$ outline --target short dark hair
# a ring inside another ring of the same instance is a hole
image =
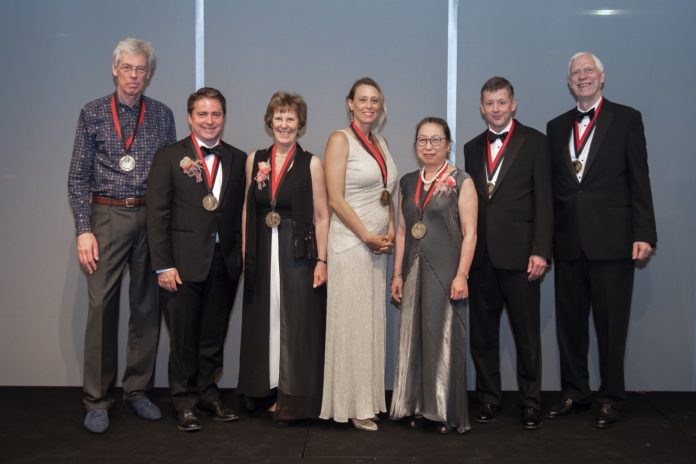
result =
[[[439,125],[444,130],[445,136],[448,141],[451,141],[451,134],[449,126],[446,120],[438,117],[425,117],[417,124],[416,129],[416,138],[419,131],[422,126],[429,123]]]
[[[307,105],[303,97],[297,94],[283,91],[278,91],[273,94],[269,103],[264,117],[264,121],[267,127],[271,129],[273,116],[275,111],[286,108],[297,113],[298,120],[298,131],[303,129],[306,125],[307,119]]]
[[[494,76],[485,81],[481,89],[481,100],[483,101],[484,92],[495,92],[503,89],[507,89],[510,97],[514,97],[514,89],[512,85],[508,80],[503,77],[498,76]]]
[[[188,97],[187,104],[187,110],[188,114],[192,114],[195,104],[199,100],[206,98],[211,99],[215,99],[219,101],[222,107],[223,115],[226,115],[226,100],[223,94],[218,90],[214,88],[210,87],[202,87]]]

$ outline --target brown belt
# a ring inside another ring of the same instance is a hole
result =
[[[92,196],[92,202],[100,205],[113,206],[123,206],[131,208],[145,205],[145,198],[141,197],[137,198],[113,199],[108,197],[98,196]]]

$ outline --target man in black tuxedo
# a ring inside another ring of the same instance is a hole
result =
[[[551,258],[552,216],[552,201],[548,144],[543,134],[512,119],[517,105],[512,85],[503,77],[492,77],[482,86],[480,110],[489,128],[464,146],[465,168],[474,181],[478,199],[478,219],[477,242],[469,279],[471,352],[476,368],[476,389],[480,405],[474,421],[481,423],[493,422],[501,400],[501,381],[499,367],[499,343],[500,321],[504,304],[507,309],[517,348],[517,379],[522,410],[521,419],[525,429],[534,430],[542,425],[540,413],[541,354],[540,331],[540,281]]]
[[[201,428],[194,407],[220,421],[231,421],[239,418],[221,401],[216,382],[223,371],[223,349],[230,314],[241,270],[241,215],[244,197],[245,153],[220,140],[226,116],[226,100],[218,90],[205,87],[189,96],[187,107],[191,136],[167,146],[156,153],[148,179],[147,207],[147,229],[153,270],[157,272],[162,307],[170,334],[169,380],[173,403],[177,413],[179,431],[195,431]]]
[[[548,411],[546,415],[549,419],[558,419],[590,408],[590,392],[587,362],[589,339],[589,312],[592,307],[598,342],[601,383],[597,396],[601,405],[595,424],[599,428],[609,428],[618,420],[619,411],[625,400],[624,373],[624,355],[630,312],[634,272],[634,260],[644,260],[651,254],[657,238],[647,160],[646,142],[640,113],[632,108],[610,102],[601,96],[605,75],[602,63],[592,53],[582,52],[573,56],[569,62],[568,84],[577,101],[577,107],[548,122],[547,132],[551,150],[555,217],[554,243],[556,318],[561,367],[562,402]]]

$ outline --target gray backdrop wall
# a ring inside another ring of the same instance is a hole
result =
[[[73,223],[65,188],[77,115],[83,103],[113,91],[109,56],[117,40],[130,35],[153,41],[160,63],[147,94],[168,104],[176,115],[178,137],[187,136],[185,98],[195,87],[195,0],[123,0],[119,2],[80,0],[5,0],[0,25],[3,115],[0,130],[4,148],[0,154],[0,215],[3,219],[0,271],[0,385],[81,385],[86,286],[76,260]],[[688,0],[611,1],[616,14],[584,9],[573,1],[466,0],[459,4],[457,99],[448,103],[457,108],[457,163],[462,166],[461,146],[485,128],[478,111],[479,88],[494,73],[508,77],[516,87],[519,120],[544,131],[546,121],[574,105],[565,83],[568,58],[576,51],[588,49],[602,57],[607,71],[606,97],[641,109],[645,123],[659,237],[658,251],[647,266],[637,271],[631,324],[626,356],[627,388],[634,390],[696,390],[696,248],[692,246],[696,225],[691,202],[695,195],[696,152],[689,140],[696,97],[689,83],[696,70],[693,60],[696,38],[689,32],[696,5]],[[353,0],[237,1],[209,0],[205,2],[205,84],[219,87],[228,98],[229,111],[225,139],[247,151],[270,144],[261,122],[267,101],[275,90],[293,90],[305,96],[309,106],[309,125],[301,143],[320,156],[330,132],[347,124],[343,98],[353,80],[367,74],[377,79],[385,91],[389,115],[384,131],[402,174],[417,168],[412,146],[414,124],[426,115],[447,115],[447,0]],[[559,389],[553,306],[553,275],[547,276],[542,286],[543,389]],[[229,333],[222,387],[236,386],[241,311],[238,297]],[[514,389],[515,349],[506,320],[502,325],[501,358],[504,389]],[[391,386],[399,313],[389,305],[387,384]],[[166,386],[167,333],[162,329],[156,385]],[[595,388],[598,374],[594,338],[590,357]],[[121,318],[121,346],[128,316],[124,297]]]

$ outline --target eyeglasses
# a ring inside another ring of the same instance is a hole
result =
[[[416,145],[420,147],[424,147],[426,146],[429,141],[433,147],[439,147],[442,142],[444,141],[448,141],[448,139],[444,137],[436,136],[429,138],[424,137],[420,137],[416,139]]]
[[[145,74],[147,72],[148,68],[145,66],[133,66],[128,64],[124,64],[119,66],[119,69],[126,74],[131,74],[135,69],[136,74],[141,75]]]

